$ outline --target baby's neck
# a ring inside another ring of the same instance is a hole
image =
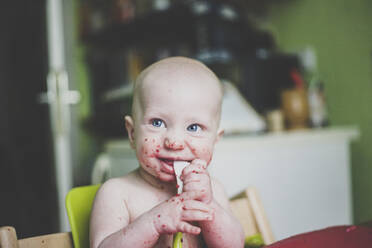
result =
[[[154,176],[150,174],[141,168],[139,168],[139,174],[142,179],[153,187],[158,189],[164,192],[174,195],[177,193],[177,187],[176,182],[164,182],[160,180]]]

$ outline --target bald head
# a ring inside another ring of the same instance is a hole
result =
[[[138,77],[134,85],[132,114],[134,119],[138,119],[142,112],[143,107],[151,97],[149,97],[154,89],[162,88],[160,89],[164,91],[164,97],[169,93],[175,90],[181,91],[189,95],[197,97],[197,93],[202,93],[206,96],[207,94],[211,99],[212,103],[216,105],[217,116],[219,122],[221,108],[222,96],[223,95],[221,85],[216,75],[206,66],[202,63],[196,60],[184,57],[171,57],[159,61],[146,68]]]

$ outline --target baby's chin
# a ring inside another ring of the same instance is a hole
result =
[[[161,173],[156,177],[163,182],[170,183],[176,182],[176,178],[175,175],[171,174],[163,173]]]
[[[159,170],[154,170],[147,166],[143,165],[141,165],[141,169],[143,173],[147,174],[147,175],[152,177],[156,180],[158,180],[165,183],[176,183],[176,176],[172,173],[164,171]]]

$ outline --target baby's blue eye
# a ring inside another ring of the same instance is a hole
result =
[[[200,129],[200,126],[196,124],[192,124],[187,127],[187,131],[196,132]]]
[[[165,124],[164,123],[161,119],[153,119],[151,122],[151,124],[155,127],[161,127]]]

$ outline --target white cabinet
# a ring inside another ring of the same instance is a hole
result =
[[[300,233],[339,224],[351,224],[352,220],[351,178],[350,171],[350,142],[359,135],[356,128],[349,127],[345,128],[337,128],[315,129],[254,136],[230,136],[222,138],[216,146],[214,156],[209,169],[210,173],[217,178],[225,185],[227,193],[230,197],[248,186],[254,185],[258,190],[275,237],[278,240]],[[95,182],[102,180],[102,176],[105,172],[108,177],[117,176],[127,173],[138,166],[133,152],[126,141],[113,141],[106,144],[106,152],[95,165]]]

